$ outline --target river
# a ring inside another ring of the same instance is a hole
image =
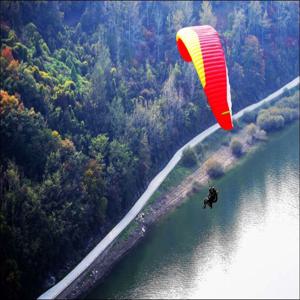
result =
[[[215,183],[220,192],[220,199],[213,209],[201,209],[201,200],[205,195],[205,191],[195,195],[154,226],[141,243],[117,264],[109,275],[86,297],[95,299],[108,298],[259,298],[299,298],[299,121],[287,129],[272,136],[270,140],[256,151],[243,159],[242,163],[233,169],[224,177]]]

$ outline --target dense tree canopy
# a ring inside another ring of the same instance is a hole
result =
[[[219,31],[226,53],[232,90],[233,110],[237,111],[286,83],[298,75],[299,8],[297,2],[283,1],[270,1],[158,2],[147,1],[105,2],[62,1],[12,2],[1,1],[0,18],[1,33],[0,112],[0,285],[1,295],[6,298],[35,297],[47,287],[47,280],[52,274],[58,280],[79,261],[88,250],[125,214],[152,177],[167,161],[177,148],[214,121],[192,66],[182,62],[177,51],[175,39],[176,32],[180,27],[210,23]],[[260,123],[267,124],[262,115]],[[276,123],[281,123],[279,114]]]

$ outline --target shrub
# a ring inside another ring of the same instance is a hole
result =
[[[267,140],[267,136],[266,131],[262,130],[258,130],[255,135],[255,139],[258,140]]]
[[[197,157],[194,150],[192,148],[188,147],[183,152],[181,160],[181,164],[186,167],[192,167],[196,165],[197,165],[198,161]]]
[[[297,109],[287,108],[289,107],[284,107],[280,109],[280,114],[284,119],[285,123],[289,123],[297,119],[299,115],[299,113]]]
[[[247,143],[251,145],[253,143],[254,139],[257,139],[257,135],[259,131],[259,128],[253,123],[251,123],[247,125],[245,129],[246,133],[248,137],[247,138]]]
[[[196,145],[195,148],[196,153],[199,160],[203,159],[204,158],[205,148],[202,143],[200,143]]]
[[[280,129],[284,127],[284,120],[283,116],[279,115],[271,115],[268,113],[262,113],[258,115],[257,122],[258,126],[267,132]]]
[[[255,111],[248,111],[244,112],[244,113],[242,117],[242,121],[245,121],[247,123],[255,123],[256,121],[257,116],[257,112]]]
[[[250,123],[250,124],[246,126],[246,132],[249,136],[253,137],[256,133],[258,129],[256,125],[254,123]]]
[[[281,108],[286,108],[299,109],[299,94],[297,93],[298,95],[296,96],[294,95],[290,97],[286,97],[282,99],[276,103],[276,107]]]
[[[281,115],[284,119],[286,124],[293,121],[298,118],[299,118],[299,92],[295,92],[294,94],[289,97],[286,97],[277,102],[276,105],[275,109],[277,109],[277,114]]]
[[[223,167],[221,163],[215,160],[211,159],[209,159],[206,163],[206,170],[208,175],[212,178],[217,178],[221,177],[224,173],[224,171]]]
[[[238,140],[236,139],[232,139],[230,145],[231,150],[233,154],[237,157],[241,156],[243,151],[242,152],[243,147],[242,143]]]

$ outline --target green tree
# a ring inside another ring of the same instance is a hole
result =
[[[242,143],[238,140],[236,139],[232,139],[230,145],[231,150],[233,154],[237,157],[241,156],[243,152],[243,147]]]
[[[191,148],[186,148],[183,152],[181,160],[182,165],[186,167],[193,167],[197,165],[198,161],[197,157],[194,150]]]
[[[255,34],[257,34],[259,26],[261,26],[263,16],[262,11],[261,2],[257,1],[250,1],[248,8],[248,26],[249,32],[251,32]]]
[[[104,163],[104,158],[107,158],[109,149],[108,150],[109,145],[108,138],[105,134],[101,134],[93,138],[92,138],[90,146],[90,155],[96,159],[99,163]]]
[[[221,177],[224,173],[224,169],[221,163],[218,161],[211,158],[206,163],[206,170],[208,175],[212,178],[217,178]]]
[[[257,122],[258,126],[262,129],[268,132],[269,132],[273,130],[277,130],[283,128],[284,124],[284,120],[283,116],[279,115],[273,115],[273,116],[266,113],[262,113],[258,115]]]
[[[202,3],[201,10],[199,14],[200,20],[200,24],[203,25],[211,25],[212,27],[216,27],[217,22],[217,18],[213,13],[211,3],[208,1],[203,1]]]

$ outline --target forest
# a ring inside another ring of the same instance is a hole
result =
[[[257,1],[137,2],[29,1],[19,2],[1,1],[0,14],[1,37],[0,76],[0,288],[3,299],[34,298],[61,278],[77,264],[84,256],[128,211],[153,177],[157,173],[180,146],[215,122],[193,66],[182,61],[177,50],[175,37],[177,30],[185,26],[208,24],[217,28],[225,51],[231,87],[233,112],[259,100],[299,75],[299,3],[295,1]]]

